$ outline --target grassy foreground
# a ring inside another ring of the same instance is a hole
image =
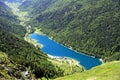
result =
[[[55,79],[56,80],[120,80],[120,75],[119,77],[120,73],[120,61],[116,61],[112,62],[106,63],[100,66],[94,68],[88,71],[81,73],[77,73],[72,75],[59,78]]]
[[[80,73],[84,71],[85,70],[81,65],[77,65],[78,62],[72,59],[70,60],[65,60],[64,58],[62,59],[47,59],[50,61],[56,66],[60,67],[64,72],[64,76],[69,75],[76,73]]]

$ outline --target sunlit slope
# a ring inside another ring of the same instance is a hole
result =
[[[57,0],[51,3],[50,4],[50,0],[43,1],[44,0],[35,0],[35,3],[31,4],[34,5],[34,6],[23,4],[24,6],[21,5],[21,10],[25,9],[25,5],[28,6],[26,11],[28,11],[32,16],[31,22],[28,24],[33,25],[33,28],[36,28],[34,27],[40,28],[42,32],[48,35],[58,42],[64,44],[65,46],[72,47],[72,49],[76,50],[76,51],[80,52],[93,56],[102,58],[105,61],[120,60],[120,27],[120,1],[118,0],[73,0]],[[42,1],[43,2],[41,4],[40,1]],[[29,1],[32,2],[34,1]]]
[[[106,63],[100,66],[94,68],[88,71],[81,73],[74,74],[72,75],[59,78],[55,79],[56,80],[120,80],[120,75],[119,77],[120,73],[120,61],[116,61],[112,62]]]

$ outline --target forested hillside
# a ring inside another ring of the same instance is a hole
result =
[[[49,6],[55,2],[57,1],[55,0],[27,0],[23,2],[21,6],[20,5],[21,10],[25,11],[26,9],[28,11],[29,9],[30,13],[32,13],[32,16],[36,16],[36,15],[41,13],[42,11],[46,10]]]
[[[4,4],[5,3],[0,2],[0,30],[4,30],[9,32],[14,33],[18,35],[23,37],[25,35],[26,31],[24,27],[20,25],[19,26],[19,22],[21,21],[17,20],[17,16],[13,15],[13,13],[12,13],[10,8]]]
[[[14,79],[28,79],[33,78],[33,80],[36,79],[48,79],[46,80],[52,79],[70,74],[74,74],[73,75],[64,77],[62,78],[58,78],[58,80],[69,80],[80,79],[80,80],[84,78],[86,80],[96,79],[107,80],[119,80],[119,76],[120,70],[119,71],[120,64],[119,66],[119,61],[104,64],[98,67],[92,69],[88,71],[82,72],[84,70],[81,66],[72,65],[67,61],[63,61],[60,63],[57,61],[50,59],[47,55],[40,51],[38,47],[36,47],[32,44],[27,42],[23,38],[27,32],[26,27],[28,24],[32,27],[30,31],[28,32],[30,32],[34,30],[40,31],[39,30],[58,42],[77,51],[93,56],[101,58],[105,61],[109,61],[120,60],[120,1],[118,0],[4,0],[3,2],[0,0],[0,79],[9,79],[7,80]],[[29,13],[27,16],[24,14],[21,19],[16,16],[15,15],[9,7],[3,3],[5,1],[11,2],[13,3],[17,1],[16,6],[18,2],[22,3],[19,7],[20,10]],[[29,74],[29,78],[25,77],[23,72],[28,70]],[[72,67],[75,69],[72,69],[70,73],[69,71]],[[23,22],[25,25],[19,23]],[[22,19],[26,21],[19,21],[22,20]],[[30,20],[25,19],[29,18]]]
[[[0,79],[3,80],[9,80],[22,79],[22,80],[26,79],[30,79],[31,77],[29,73],[28,76],[24,76],[23,72],[24,74],[24,71],[26,71],[25,67],[18,64],[15,64],[13,60],[9,58],[7,54],[0,51]]]
[[[18,38],[11,34],[7,32],[3,31],[1,31],[0,34],[0,51],[7,53],[10,58],[15,62],[18,64],[24,65],[26,68],[30,68],[30,72],[31,70],[33,74],[34,73],[36,77],[40,78],[41,77],[48,77],[46,78],[56,77],[57,75],[61,76],[63,72],[59,69],[57,72],[55,66],[51,64],[52,63],[47,60],[47,56],[41,52],[39,51],[39,47],[38,49],[36,48],[32,45],[31,45],[25,41],[19,38]]]
[[[120,15],[120,1],[118,0],[73,0],[51,0],[51,2],[49,2],[49,0],[41,2],[39,2],[43,0],[35,0],[34,2],[31,0],[27,0],[25,0],[30,2],[28,3],[33,3],[32,6],[28,4],[24,4],[26,3],[25,1],[20,7],[21,10],[25,10],[23,9],[26,8],[27,12],[28,10],[30,15],[34,15],[32,18],[30,23],[35,27],[40,28],[43,32],[51,37],[58,42],[59,42],[69,47],[71,46],[74,50],[93,56],[102,58],[105,61],[120,60]]]
[[[19,69],[19,68],[16,67],[17,64],[20,65],[24,66],[33,76],[34,74],[36,78],[46,77],[47,78],[53,78],[64,75],[63,74],[63,71],[58,67],[53,65],[50,61],[47,60],[48,57],[43,53],[38,49],[40,48],[33,47],[35,46],[27,42],[23,39],[24,34],[25,36],[26,31],[24,27],[19,24],[19,20],[17,20],[17,17],[13,15],[13,14],[10,9],[4,3],[0,2],[0,56],[1,58],[3,53],[9,57],[7,58],[11,59],[14,64],[11,63],[7,64],[7,63],[5,64],[6,68],[3,68],[3,69],[0,73],[0,78],[10,79],[14,79],[14,77],[17,77],[19,79],[18,77],[20,77],[21,80],[22,78],[21,73],[19,76],[17,72],[17,70],[16,73],[14,71]],[[1,61],[2,61],[0,57],[0,67],[2,68],[2,64],[3,65]],[[9,74],[9,69],[11,69],[10,73]],[[8,70],[6,70],[7,68],[8,66]]]

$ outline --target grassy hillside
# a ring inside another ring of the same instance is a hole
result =
[[[59,78],[55,79],[56,80],[119,80],[120,78],[119,73],[120,75],[120,61],[116,61],[112,62],[106,63],[100,66],[94,68],[88,71],[81,73],[74,74],[72,75]]]
[[[64,76],[76,73],[80,72],[78,73],[80,73],[84,71],[85,69],[84,70],[83,66],[79,65],[78,61],[71,59],[73,60],[67,60],[63,58],[64,59],[47,59],[53,63],[53,65],[54,65],[61,68],[64,72]]]
[[[35,0],[34,7],[30,7],[32,11],[29,10],[29,4],[27,11],[33,15],[34,15],[29,24],[39,28],[42,29],[43,32],[51,37],[58,42],[59,42],[69,47],[71,46],[74,50],[93,56],[102,58],[105,61],[120,60],[120,27],[119,29],[120,23],[119,24],[120,18],[120,4],[119,0],[100,0],[102,1],[94,0],[63,0],[57,0],[51,4],[52,3],[48,4],[47,8],[43,9],[41,6],[45,5],[44,2],[42,4],[38,4],[36,3],[42,0]],[[21,8],[25,8],[25,3],[23,7],[21,4]]]

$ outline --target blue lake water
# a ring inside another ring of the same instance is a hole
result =
[[[97,58],[94,58],[90,56],[86,55],[85,54],[76,52],[68,48],[63,46],[60,44],[59,44],[56,42],[50,39],[46,36],[45,35],[41,35],[33,33],[33,34],[30,35],[30,38],[33,39],[37,40],[37,42],[44,45],[42,49],[41,50],[47,54],[53,55],[53,56],[68,57],[72,58],[80,62],[80,64],[86,68],[87,69],[91,69],[91,68],[101,64],[103,63]]]

